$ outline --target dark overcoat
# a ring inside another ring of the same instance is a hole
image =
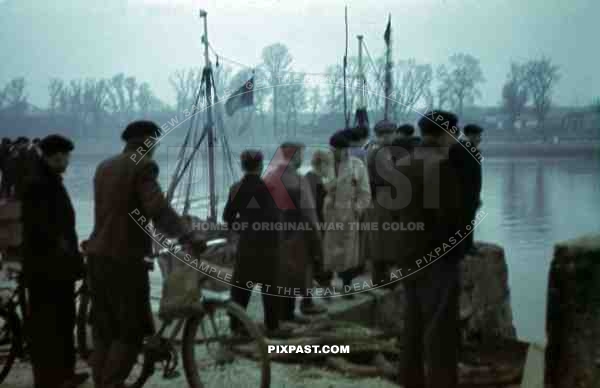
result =
[[[267,284],[272,284],[276,273],[278,238],[277,232],[271,228],[278,219],[277,209],[269,191],[260,176],[251,174],[245,176],[230,188],[228,200],[224,209],[223,220],[227,223],[230,230],[239,232],[239,237],[233,279],[234,285],[245,286],[247,282]]]

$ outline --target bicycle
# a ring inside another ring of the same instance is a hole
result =
[[[0,294],[6,295],[0,306],[0,384],[7,377],[16,359],[27,361],[29,356],[26,324],[28,313],[26,291],[23,281],[23,275],[20,268],[20,264],[10,265],[4,262],[0,262],[1,267],[6,267],[7,280],[14,285],[0,287]],[[81,307],[89,309],[89,296],[86,282],[83,280],[75,292],[77,311],[75,333],[77,340],[76,348],[82,359],[87,359],[91,349],[87,342],[80,339],[86,338],[89,331],[87,319],[80,320],[80,316],[86,316],[81,311]]]
[[[135,365],[125,383],[130,388],[141,388],[156,371],[158,365],[162,370],[162,378],[171,379],[179,377],[178,367],[179,363],[179,345],[185,378],[190,388],[202,388],[228,386],[245,386],[255,388],[268,388],[270,384],[270,362],[265,339],[260,329],[250,318],[244,309],[221,294],[203,290],[199,302],[168,317],[159,317],[161,324],[159,330],[152,336],[145,338],[142,350]],[[88,322],[82,313],[89,312],[89,305],[79,305],[82,316],[78,318],[78,322]],[[241,328],[235,332],[231,330],[231,319],[237,319]],[[201,291],[203,283],[211,278],[200,278],[198,287]],[[89,298],[81,301],[89,303]]]

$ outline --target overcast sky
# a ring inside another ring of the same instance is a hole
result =
[[[392,13],[394,52],[395,59],[412,58],[438,66],[455,52],[469,53],[480,59],[486,82],[481,86],[482,98],[476,102],[480,105],[499,104],[501,88],[512,60],[521,61],[546,55],[561,67],[562,76],[553,96],[558,104],[587,105],[600,93],[600,55],[598,51],[600,0],[383,0],[369,1],[307,0],[106,0],[96,3],[73,0],[0,0],[0,84],[18,75],[28,78],[30,101],[43,106],[47,104],[47,85],[50,78],[108,77],[118,72],[124,72],[151,83],[153,89],[162,99],[172,102],[173,94],[168,82],[168,74],[179,68],[201,65],[203,61],[201,44],[202,26],[197,9],[206,8],[209,18],[209,40],[218,53],[248,65],[259,64],[262,47],[277,42],[286,44],[294,58],[293,66],[300,71],[323,72],[327,64],[340,63],[344,50],[344,4],[349,5],[350,55],[357,55],[356,34],[362,34],[373,56],[381,54],[387,14]]]

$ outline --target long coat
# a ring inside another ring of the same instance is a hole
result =
[[[464,233],[465,228],[464,219],[460,206],[460,197],[461,191],[460,182],[457,178],[457,172],[448,159],[448,154],[443,148],[422,144],[414,149],[414,153],[398,160],[393,164],[382,165],[381,169],[394,169],[402,174],[406,179],[407,185],[401,185],[400,196],[410,196],[410,200],[405,203],[402,207],[391,212],[394,221],[401,225],[407,226],[411,223],[420,223],[421,229],[390,231],[386,232],[386,251],[388,256],[401,266],[415,267],[415,260],[430,253],[437,248],[442,248],[444,243],[453,248],[445,258],[462,258],[464,246],[458,242],[457,232]],[[393,208],[395,204],[389,203],[390,197],[381,197],[377,199],[383,207]]]
[[[335,179],[327,185],[327,194],[324,205],[324,218],[327,226],[324,239],[324,270],[339,272],[354,268],[361,264],[360,249],[360,234],[357,226],[364,211],[370,206],[371,198],[367,169],[361,160],[352,156],[344,156],[336,171],[337,175]]]
[[[264,180],[279,210],[281,226],[297,226],[296,230],[285,229],[278,232],[279,244],[279,258],[277,279],[275,283],[277,287],[306,289],[311,286],[312,280],[310,269],[322,259],[322,240],[317,227],[318,222],[315,202],[313,198],[308,180],[291,167],[288,168],[289,161],[283,156],[278,153],[272,163],[273,167],[266,172]],[[275,288],[274,292],[284,292]]]
[[[39,279],[46,279],[50,281],[74,281],[83,272],[83,258],[79,252],[78,241],[75,226],[75,213],[70,198],[60,175],[53,172],[44,161],[38,159],[35,176],[31,176],[23,186],[22,205],[24,231],[23,238],[24,260],[24,269],[26,278],[30,280]]]
[[[263,226],[272,226],[278,219],[278,211],[265,183],[258,175],[247,175],[230,188],[228,200],[224,209],[223,218],[228,225],[230,230],[239,230],[240,236],[237,249],[233,280],[237,285],[244,286],[250,281],[254,283],[273,284],[276,273],[278,238],[277,232]]]
[[[60,175],[52,171],[44,161],[38,159],[35,176],[28,176],[21,187],[24,234],[23,246],[25,283],[29,294],[28,334],[31,341],[31,356],[35,386],[46,387],[56,386],[73,373],[75,362],[75,349],[73,335],[75,323],[75,305],[74,284],[76,279],[83,276],[83,259],[79,252],[75,223],[75,214],[68,194],[64,186]]]
[[[449,157],[453,165],[459,172],[459,178],[463,189],[461,197],[465,208],[472,209],[477,209],[479,203],[482,186],[482,167],[478,155],[480,151],[469,142],[461,139],[460,142],[451,146],[449,152]]]

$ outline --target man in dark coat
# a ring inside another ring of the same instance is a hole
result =
[[[278,329],[279,323],[277,296],[268,294],[276,294],[276,289],[268,289],[274,286],[278,257],[278,239],[277,232],[262,225],[273,226],[278,219],[277,209],[268,189],[260,176],[263,166],[263,154],[257,151],[248,150],[241,153],[241,164],[245,175],[242,180],[236,183],[230,188],[228,200],[224,209],[223,220],[227,223],[230,230],[239,231],[240,237],[238,243],[237,256],[235,264],[230,299],[244,308],[248,305],[251,296],[251,292],[255,285],[261,284],[265,326],[268,332],[273,332]],[[239,323],[232,320],[232,330],[239,330]]]
[[[480,198],[482,186],[482,173],[481,162],[482,158],[478,148],[483,130],[480,126],[473,124],[469,124],[464,127],[463,131],[465,138],[460,140],[460,142],[453,145],[450,150],[450,158],[456,168],[459,172],[463,189],[462,196],[462,207],[468,222],[475,220],[476,213],[481,204]],[[473,243],[474,239],[474,230],[465,238],[465,251],[472,254],[476,252],[476,248]]]
[[[61,176],[68,166],[70,154],[74,147],[71,141],[59,135],[52,135],[43,139],[40,146],[43,156],[37,161],[36,176],[30,176],[23,185],[22,202],[24,233],[23,243],[25,284],[29,294],[30,315],[28,321],[35,388],[75,387],[87,379],[88,374],[75,374],[75,350],[73,334],[75,323],[75,281],[83,277],[83,259],[79,251],[75,223],[75,212]]]
[[[189,228],[176,213],[165,198],[158,182],[159,167],[152,157],[161,133],[158,125],[149,121],[136,121],[128,125],[121,137],[126,142],[125,151],[100,163],[94,177],[95,224],[86,248],[92,304],[92,318],[94,349],[91,360],[95,385],[102,388],[113,388],[122,387],[132,368],[142,347],[143,337],[154,334],[154,327],[150,302],[149,267],[144,258],[152,254],[152,238],[148,230],[150,220],[156,229],[170,237],[185,237],[191,235]]]
[[[457,117],[449,112],[436,111],[427,113],[419,122],[423,138],[422,144],[414,148],[413,155],[406,155],[408,159],[396,163],[396,168],[410,180],[411,200],[408,205],[397,212],[398,223],[420,222],[423,227],[412,232],[402,231],[398,232],[397,246],[398,258],[404,276],[410,275],[405,280],[407,307],[405,341],[401,375],[405,387],[456,388],[458,384],[459,308],[460,279],[459,264],[464,254],[463,245],[460,241],[466,230],[460,207],[460,180],[456,179],[457,174],[448,158],[448,149],[455,141],[454,136],[457,132]]]

